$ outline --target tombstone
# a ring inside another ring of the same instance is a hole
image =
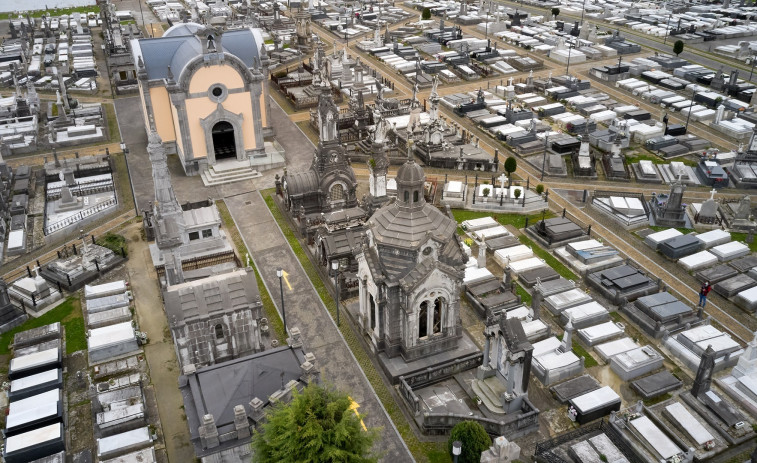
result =
[[[478,268],[486,268],[486,244],[482,242],[479,247],[479,250],[477,262]]]
[[[712,347],[712,345],[709,345],[702,355],[694,383],[691,390],[693,396],[697,397],[709,391],[710,389],[715,363],[715,352]]]
[[[509,442],[505,436],[500,436],[495,438],[492,446],[482,453],[480,461],[482,463],[509,463],[519,459],[521,450],[519,446],[513,442]]]
[[[751,215],[751,203],[750,196],[746,194],[739,202],[734,214],[734,219],[739,220],[739,219],[744,220],[749,220]]]
[[[61,189],[61,197],[55,205],[56,212],[61,212],[79,209],[83,207],[83,202],[79,200],[80,199],[72,195],[70,187],[65,184]]]
[[[696,222],[709,223],[714,223],[717,218],[718,204],[714,199],[715,189],[712,189],[710,198],[704,201],[696,218]]]

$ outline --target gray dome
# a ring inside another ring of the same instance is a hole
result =
[[[417,164],[413,160],[409,160],[398,169],[396,176],[397,184],[405,186],[417,183],[422,184],[425,180],[425,174],[421,166]]]

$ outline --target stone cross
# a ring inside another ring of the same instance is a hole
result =
[[[711,193],[710,198],[710,200],[713,200],[714,198],[714,196],[717,190],[714,188],[713,188],[710,193]]]
[[[505,183],[507,181],[507,177],[503,172],[497,179],[500,183],[502,191],[503,189],[504,191]]]
[[[86,254],[88,250],[88,244],[86,239],[89,235],[82,229],[81,231],[80,229],[80,235],[79,237],[82,241],[82,254]]]
[[[35,266],[37,267],[34,267],[35,276],[38,277],[40,277],[40,270],[41,270],[40,266]]]

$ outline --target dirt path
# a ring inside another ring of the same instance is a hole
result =
[[[179,369],[163,306],[155,272],[152,263],[147,242],[142,239],[140,224],[131,225],[123,232],[128,241],[131,258],[127,262],[127,269],[136,307],[136,316],[141,330],[147,333],[149,342],[144,349],[157,399],[158,408],[169,462],[176,463],[195,461],[195,456],[182,406],[183,402],[178,386]]]

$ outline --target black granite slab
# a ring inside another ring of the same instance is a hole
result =
[[[486,294],[500,289],[504,289],[501,280],[495,277],[490,278],[482,281],[478,281],[467,285],[468,291],[474,296],[478,297]]]
[[[561,277],[555,270],[550,267],[546,266],[533,269],[523,272],[518,275],[518,281],[528,288],[532,287],[537,283],[537,279],[543,282],[556,280]]]
[[[678,259],[697,252],[703,249],[703,243],[694,236],[690,235],[682,235],[664,241],[664,242],[659,245],[658,250],[664,255],[672,259]]]
[[[586,374],[551,387],[550,389],[557,399],[559,401],[564,404],[570,400],[581,395],[594,391],[602,387],[598,381],[593,377],[587,374]]]
[[[486,241],[487,250],[494,251],[511,247],[521,244],[518,238],[509,234],[508,236],[505,236],[488,239]]]
[[[722,264],[717,266],[697,272],[694,276],[700,281],[708,281],[711,285],[733,277],[737,275],[738,271],[729,265],[725,264]]]
[[[674,376],[667,370],[663,370],[663,371],[631,382],[631,386],[645,399],[650,399],[654,398],[681,387],[683,383],[679,379]]]

